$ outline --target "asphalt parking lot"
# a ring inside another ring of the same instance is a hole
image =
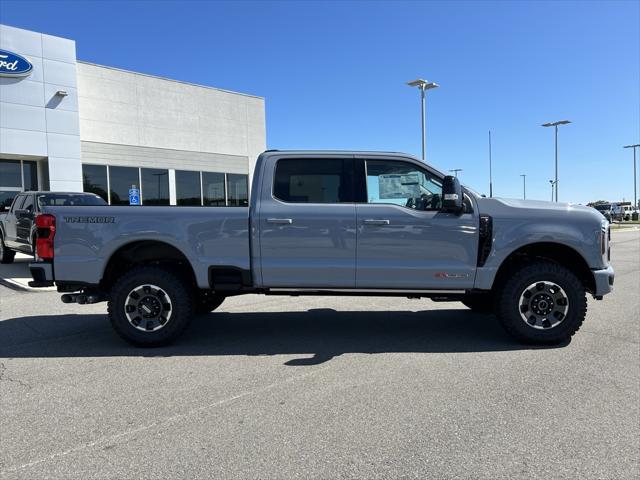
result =
[[[511,341],[492,316],[474,314],[460,304],[390,298],[270,297],[251,296],[229,299],[217,313],[195,319],[188,333],[173,347],[149,350],[130,348],[115,335],[107,322],[105,305],[82,306],[61,304],[57,292],[19,292],[0,285],[0,478],[345,478],[639,478],[640,465],[640,232],[613,233],[612,261],[616,270],[616,291],[601,302],[589,301],[588,320],[570,343],[555,348],[528,348]]]

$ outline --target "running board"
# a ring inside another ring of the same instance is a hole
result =
[[[265,294],[298,296],[299,295],[359,295],[382,296],[434,296],[457,295],[465,295],[466,289],[452,290],[426,289],[353,289],[331,288],[271,288],[264,291]]]

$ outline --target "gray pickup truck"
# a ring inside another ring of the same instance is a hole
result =
[[[64,302],[84,304],[107,300],[110,320],[117,333],[134,345],[160,346],[175,340],[196,313],[215,310],[228,296],[255,293],[270,295],[368,295],[430,298],[436,301],[459,301],[476,312],[494,313],[507,331],[522,343],[550,344],[566,341],[580,328],[587,310],[586,292],[598,299],[612,290],[614,272],[609,263],[609,223],[593,208],[571,204],[486,198],[411,156],[395,153],[300,151],[266,151],[257,160],[249,207],[49,207],[36,218],[38,261],[30,265],[34,287],[57,285]]]

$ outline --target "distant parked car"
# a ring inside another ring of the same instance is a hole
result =
[[[615,206],[609,203],[605,203],[607,204],[600,204],[592,206],[597,210],[609,221],[613,220],[613,207]]]
[[[635,211],[632,205],[616,205],[613,210],[613,216],[614,220],[627,221],[631,220],[634,212]]]
[[[16,195],[9,207],[5,204],[0,204],[0,263],[12,263],[17,252],[35,255],[36,232],[35,218],[44,206],[100,206],[108,204],[100,197],[91,193],[59,192],[26,192]]]

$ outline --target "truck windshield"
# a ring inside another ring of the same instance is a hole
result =
[[[107,203],[99,196],[92,194],[43,194],[38,196],[38,203],[39,207],[48,206],[96,206],[107,205]]]

